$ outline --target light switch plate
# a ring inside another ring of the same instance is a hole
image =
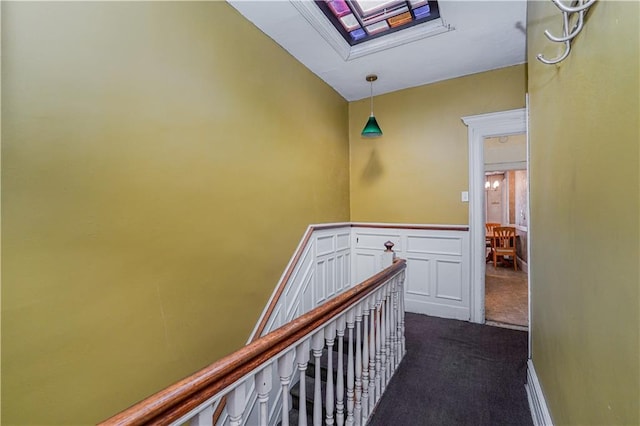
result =
[[[469,200],[468,191],[462,191],[461,194],[461,201],[464,202],[468,202]]]

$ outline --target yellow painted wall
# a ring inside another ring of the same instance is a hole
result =
[[[639,147],[640,143],[639,2],[599,1],[591,8],[584,30],[575,40],[570,56],[557,66],[546,66],[536,60],[535,55],[541,52],[550,58],[558,55],[562,48],[547,41],[542,32],[546,29],[560,35],[561,15],[551,2],[532,1],[528,8],[528,55],[529,63],[531,183],[531,269],[533,361],[555,424],[562,425],[635,425],[640,424],[639,275]]]
[[[374,98],[374,112],[384,134],[378,139],[363,138],[360,133],[370,113],[369,99],[349,103],[349,123],[351,160],[351,220],[358,221],[445,224],[468,224],[468,204],[461,202],[461,191],[468,191],[468,130],[460,117],[525,107],[526,73],[524,64],[381,95]]]
[[[349,220],[348,107],[346,101],[224,2],[164,3],[134,2],[2,3],[2,398],[2,424],[86,424],[96,422],[243,345],[308,223]]]

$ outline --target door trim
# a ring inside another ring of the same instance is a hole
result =
[[[470,284],[471,322],[484,324],[485,320],[485,273],[484,180],[484,138],[489,137],[496,137],[519,133],[527,133],[526,108],[512,110],[464,117],[461,118],[464,124],[468,126],[469,170],[469,194],[470,276],[471,286]]]

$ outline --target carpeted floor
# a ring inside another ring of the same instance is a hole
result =
[[[405,321],[407,348],[407,354],[394,375],[368,426],[453,425],[495,426],[500,425],[533,425],[525,390],[527,351],[527,332],[487,326],[408,313]]]
[[[512,267],[503,267],[499,266],[494,268],[489,262],[486,266],[485,281],[485,317],[487,321],[524,327],[528,327],[528,281],[526,272],[520,270],[514,271]]]

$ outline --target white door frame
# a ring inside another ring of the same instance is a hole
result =
[[[484,171],[484,138],[489,137],[496,137],[527,132],[526,114],[526,108],[512,110],[472,116],[462,117],[464,124],[468,126],[469,166],[469,210],[470,272],[470,300],[471,316],[470,321],[483,324],[485,320],[485,252]]]

